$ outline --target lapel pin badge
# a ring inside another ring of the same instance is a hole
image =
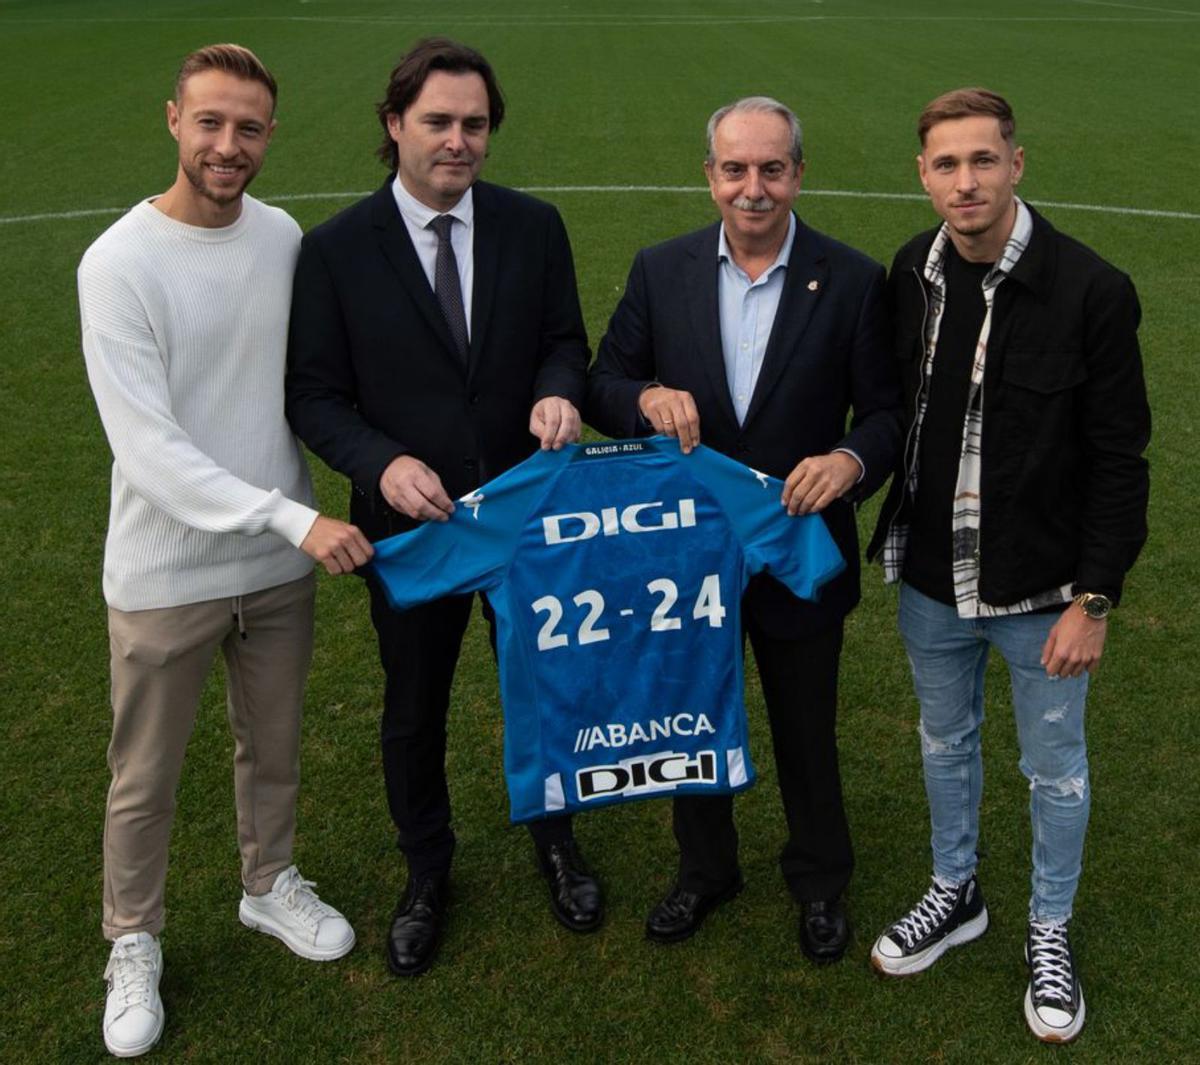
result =
[[[816,292],[819,287],[819,282],[815,279],[808,281],[807,287],[810,292]]]

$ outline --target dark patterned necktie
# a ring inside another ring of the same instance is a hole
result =
[[[466,364],[468,349],[468,334],[457,262],[450,238],[450,232],[455,220],[451,215],[439,215],[428,223],[428,228],[436,232],[438,243],[434,274],[434,291],[460,358]]]

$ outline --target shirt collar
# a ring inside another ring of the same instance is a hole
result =
[[[767,277],[778,268],[787,266],[794,243],[797,225],[795,213],[789,213],[789,228],[784,241],[776,258],[769,268],[763,273],[762,277]],[[718,262],[725,261],[736,267],[726,236],[723,223],[719,226],[719,234],[717,254]]]
[[[455,206],[448,211],[442,212],[436,211],[420,201],[406,189],[397,173],[392,183],[392,192],[401,215],[413,226],[418,229],[425,229],[430,221],[442,214],[449,214],[469,228],[473,222],[473,187],[469,187]]]
[[[1021,199],[1016,197],[1016,216],[1011,233],[998,259],[983,282],[985,288],[993,287],[1009,274],[1027,247],[1032,233],[1032,214]],[[924,276],[931,283],[940,287],[944,284],[944,262],[947,244],[950,240],[948,224],[943,223],[939,229],[928,254],[924,267]]]

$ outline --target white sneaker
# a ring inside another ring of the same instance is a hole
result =
[[[150,1051],[164,1030],[165,1014],[158,988],[163,966],[161,949],[157,937],[145,932],[125,934],[114,941],[104,975],[109,984],[102,1027],[105,1046],[112,1055],[119,1057],[135,1057]]]
[[[296,954],[309,960],[324,961],[340,958],[353,949],[356,939],[352,926],[335,908],[321,901],[313,889],[316,883],[302,879],[296,866],[292,865],[278,875],[271,890],[266,895],[254,896],[244,893],[239,908],[239,918],[244,925],[276,937]]]

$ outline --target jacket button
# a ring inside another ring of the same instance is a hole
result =
[[[468,400],[471,406],[478,405],[480,398],[479,394],[474,392],[469,395]]]

